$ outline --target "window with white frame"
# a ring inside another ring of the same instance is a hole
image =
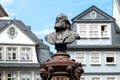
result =
[[[106,64],[115,64],[116,62],[116,53],[112,51],[108,51],[107,50],[106,55],[105,59],[106,57],[105,61],[106,59]]]
[[[86,80],[85,77],[81,77],[80,80]]]
[[[82,51],[78,51],[77,53],[76,51],[76,61],[81,63],[84,64],[86,63],[86,52]]]
[[[3,49],[4,48],[0,47],[0,60],[3,60]]]
[[[95,38],[99,37],[99,29],[98,25],[89,25],[89,37],[91,38]]]
[[[101,60],[101,56],[99,51],[94,51],[90,52],[91,57],[90,62],[91,60],[91,64],[100,64]]]
[[[80,37],[85,38],[87,35],[87,29],[86,25],[79,25],[79,31]]]
[[[40,75],[39,73],[35,73],[35,77],[34,75],[35,79],[36,80],[41,80]]]
[[[31,48],[21,48],[21,60],[31,60],[31,56],[32,52],[31,54]]]
[[[0,73],[0,80],[3,80],[3,75],[4,74]]]
[[[109,32],[110,32],[109,28],[109,24],[78,24],[78,29],[77,30],[79,34],[81,37],[82,38],[109,38]]]
[[[29,73],[21,73],[20,78],[20,80],[33,80],[31,78],[31,74]]]
[[[116,80],[116,78],[114,77],[107,77],[107,80]]]
[[[6,80],[17,80],[17,73],[6,73]]]
[[[100,80],[100,77],[92,77],[92,79],[90,80]]]
[[[7,60],[17,60],[17,48],[13,47],[14,48],[9,47],[11,48],[7,48]]]
[[[101,37],[108,37],[108,26],[106,25],[101,25]]]

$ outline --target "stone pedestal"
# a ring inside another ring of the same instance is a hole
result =
[[[84,72],[82,68],[82,66],[79,62],[78,64],[75,60],[70,60],[70,56],[66,53],[60,52],[58,52],[54,55],[53,56],[51,60],[49,60],[43,64],[41,65],[40,69],[40,73],[43,80],[80,80],[80,77],[83,72]]]

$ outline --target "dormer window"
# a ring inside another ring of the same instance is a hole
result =
[[[81,38],[89,38],[93,39],[94,38],[99,38],[97,39],[102,38],[107,38],[105,39],[110,38],[110,30],[109,26],[111,25],[107,24],[78,24],[77,27],[78,25],[77,29],[78,27],[77,31],[79,34]]]
[[[90,14],[91,18],[94,19],[95,19],[97,15],[95,11],[92,11]]]
[[[17,33],[16,29],[14,27],[10,27],[8,30],[8,36],[12,39],[16,37]]]

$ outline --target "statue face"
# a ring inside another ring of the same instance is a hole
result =
[[[60,22],[65,21],[65,16],[61,15],[58,15],[56,19],[56,21]]]
[[[66,29],[66,21],[67,17],[65,15],[61,14],[57,16],[55,26],[54,28],[58,31],[60,31],[64,29]]]

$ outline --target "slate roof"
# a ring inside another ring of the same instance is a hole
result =
[[[68,45],[68,50],[83,49],[120,49],[120,45]]]
[[[21,67],[26,68],[34,68],[32,67],[37,68],[41,67],[40,66],[40,64],[38,63],[0,63],[0,69],[1,67],[4,68],[2,67],[6,68],[10,67],[8,68],[23,68]]]
[[[116,20],[114,18],[106,13],[100,9],[93,5],[94,6],[92,6],[86,10],[76,16],[72,19],[72,22],[79,22],[80,23],[81,22],[88,23],[86,22],[91,23],[89,22],[98,23],[96,22],[100,23],[99,22],[103,23],[104,21],[104,23],[107,22],[113,22]],[[95,11],[96,12],[98,16],[94,19],[90,18],[90,15],[91,11]]]
[[[20,20],[2,20],[4,19],[0,20],[0,34],[5,28],[6,30],[6,26],[7,27],[11,24],[15,24],[16,25],[28,35],[31,39],[35,41],[36,44],[40,44],[41,42],[41,40],[37,38],[37,36],[31,31],[29,26],[27,26]]]
[[[115,22],[114,22],[110,25],[114,26],[116,32],[119,33],[120,33],[120,29],[117,23]]]

